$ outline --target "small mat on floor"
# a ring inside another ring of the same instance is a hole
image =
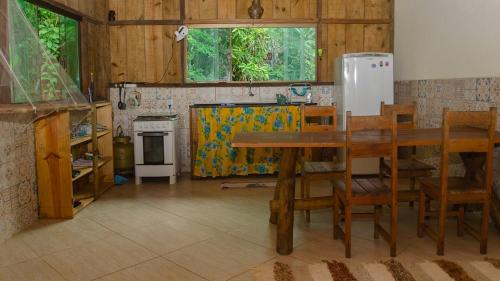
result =
[[[274,188],[276,185],[276,180],[268,180],[266,181],[230,181],[221,183],[221,188],[223,189],[236,188]]]
[[[370,263],[361,263],[359,267],[352,268],[352,263],[347,264],[343,262],[334,260],[325,260],[314,264],[292,263],[282,262],[278,261],[273,264],[264,264],[254,269],[253,274],[253,280],[258,281],[359,281],[365,280],[376,281],[416,281],[421,280],[444,281],[470,281],[481,280],[500,281],[500,260],[486,258],[485,260],[466,262],[455,262],[443,259],[421,261],[415,264],[404,264],[395,259]],[[474,271],[475,280],[465,268]]]

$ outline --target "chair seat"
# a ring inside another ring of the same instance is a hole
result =
[[[485,189],[474,182],[472,182],[460,177],[448,177],[448,200],[454,202],[471,201],[482,202],[487,194]],[[441,186],[441,181],[439,177],[431,178],[423,178],[419,179],[421,186],[421,190],[435,199],[439,200],[440,196]]]
[[[352,195],[353,199],[357,199],[363,201],[363,198],[366,198],[366,204],[384,204],[390,202],[391,194],[391,188],[384,183],[378,178],[352,178]],[[346,188],[344,180],[337,179],[333,181],[336,191],[342,194],[346,194]]]
[[[398,159],[398,171],[428,171],[435,170],[435,168],[434,167],[423,162],[415,159]],[[391,161],[389,160],[384,160],[383,162],[385,166],[390,168],[391,166]]]
[[[342,164],[337,164],[333,162],[305,162],[304,165],[304,172],[311,174],[314,173],[343,173],[345,170]]]
[[[465,193],[478,193],[485,192],[485,188],[481,187],[476,183],[472,182],[460,177],[448,177],[448,192],[452,194]],[[419,179],[420,183],[424,185],[429,188],[432,188],[437,190],[441,190],[441,179],[438,177],[434,177],[432,178],[423,178]]]

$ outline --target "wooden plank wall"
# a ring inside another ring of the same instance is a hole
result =
[[[0,0],[0,49],[4,54],[4,55],[8,56],[8,41],[7,18],[1,15],[7,15],[7,0]],[[10,85],[9,87],[11,81],[10,77],[5,69],[0,65],[0,103],[10,103]]]
[[[392,52],[393,16],[393,0],[260,0],[265,12],[261,20],[250,20],[247,11],[253,0],[109,0],[110,10],[116,10],[118,21],[110,25],[111,73],[111,81],[115,83],[124,81],[139,83],[183,83],[183,43],[172,43],[173,33],[180,24],[250,24],[254,23],[277,24],[316,24],[318,33],[318,49],[322,50],[322,56],[318,58],[318,82],[333,82],[333,62],[336,57],[347,52]],[[165,75],[165,68],[172,55],[172,60]]]
[[[334,73],[333,63],[335,58],[345,53],[364,52],[391,52],[393,48],[392,45],[392,10],[393,4],[391,0],[322,0],[321,15],[323,20],[320,25],[320,33],[319,44],[321,49],[323,49],[323,54],[319,61],[318,77],[320,81],[333,81]]]
[[[109,29],[107,25],[107,20],[109,7],[107,0],[55,0],[51,1],[44,1],[74,13],[82,15],[82,20],[80,23],[80,29],[81,47],[80,51],[82,88],[83,92],[87,91],[90,80],[91,73],[94,73],[94,78],[96,95],[98,99],[108,99],[109,95],[110,69],[110,50]]]
[[[176,43],[174,33],[178,27],[174,25],[126,25],[122,26],[110,26],[111,70],[111,78],[113,83],[125,82],[166,83],[180,83],[182,75],[181,70],[181,56],[182,44]]]

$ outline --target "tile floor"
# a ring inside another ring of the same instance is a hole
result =
[[[389,247],[381,240],[374,241],[372,237],[372,222],[368,220],[356,221],[353,225],[353,258],[349,260],[343,258],[343,246],[341,242],[332,240],[331,214],[329,210],[313,212],[311,224],[305,223],[302,213],[296,211],[295,236],[295,250],[289,257],[278,256],[275,251],[275,227],[268,223],[268,202],[273,192],[270,188],[236,189],[221,190],[219,186],[224,180],[191,180],[185,175],[176,185],[170,186],[165,183],[146,183],[138,187],[131,185],[115,187],[71,220],[42,220],[26,230],[0,245],[0,280],[153,280],[252,280],[252,268],[279,260],[296,264],[314,263],[326,259],[344,260],[360,280],[367,280],[361,263],[388,259]],[[400,204],[398,259],[409,264],[428,259],[435,259],[435,244],[428,238],[417,239],[416,234],[416,208],[412,209],[406,204]],[[455,260],[483,260],[479,253],[479,244],[468,236],[460,238],[455,235],[454,221],[450,220],[446,248],[446,257]],[[493,228],[490,233],[489,257],[500,258],[500,236]],[[331,189],[325,184],[313,190],[313,194],[327,194]]]

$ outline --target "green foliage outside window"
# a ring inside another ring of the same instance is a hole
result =
[[[61,98],[61,90],[72,85],[61,85],[61,78],[58,77],[58,66],[50,61],[58,61],[60,65],[64,68],[71,79],[77,87],[80,87],[79,42],[79,24],[77,20],[58,14],[46,9],[33,4],[25,0],[17,0],[26,17],[31,24],[34,31],[38,36],[40,43],[44,50],[39,49],[37,44],[31,41],[31,37],[23,30],[14,30],[16,38],[18,42],[10,42],[11,54],[10,59],[17,72],[21,74],[19,78],[23,85],[33,85],[32,89],[24,89],[30,92],[40,93],[40,96],[34,101],[46,101],[57,100]],[[14,90],[13,95],[13,102],[26,102],[24,95],[17,94]],[[47,52],[48,55],[39,55]],[[23,26],[20,22],[18,26]]]
[[[195,28],[191,29],[188,38],[187,61],[187,82],[250,81],[312,81],[316,79],[316,29],[311,27],[283,28],[248,28],[227,28],[209,29]]]

